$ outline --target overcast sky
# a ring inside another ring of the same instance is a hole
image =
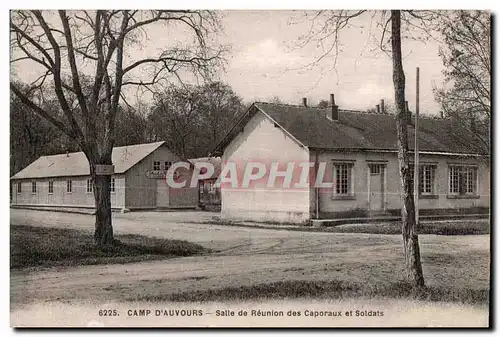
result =
[[[278,10],[232,10],[223,12],[223,33],[216,38],[221,43],[231,46],[226,73],[220,73],[221,80],[228,83],[247,103],[255,101],[268,101],[274,97],[278,97],[287,103],[300,104],[302,97],[307,97],[311,104],[316,104],[323,99],[328,99],[331,92],[335,94],[337,104],[340,108],[365,110],[376,106],[383,97],[388,103],[395,101],[392,80],[392,62],[390,56],[379,49],[379,43],[382,29],[376,25],[381,22],[381,12],[368,12],[353,20],[354,27],[343,29],[339,37],[342,45],[335,66],[333,58],[326,58],[312,69],[302,67],[317,59],[322,52],[314,43],[302,48],[297,47],[299,37],[309,31],[310,23],[304,16],[304,11]],[[415,105],[415,81],[416,67],[420,66],[420,105],[422,113],[439,114],[439,107],[435,102],[432,91],[433,85],[442,85],[442,61],[438,54],[438,43],[432,40],[425,43],[408,39],[403,39],[403,64],[406,76],[406,97],[413,112]],[[150,28],[143,47],[128,51],[132,58],[149,57],[156,55],[176,39],[182,39],[183,35],[174,30]],[[17,71],[25,79],[39,77],[41,69],[32,69],[33,64],[25,64]],[[60,23],[56,13],[47,14],[49,20]]]
[[[281,11],[229,11],[225,13],[224,23],[225,33],[221,40],[232,45],[232,51],[226,74],[222,76],[245,101],[268,100],[275,95],[287,102],[299,104],[303,96],[316,103],[323,99],[328,99],[330,92],[335,94],[337,104],[342,108],[353,109],[365,109],[376,106],[382,97],[388,101],[394,101],[394,93],[392,81],[392,62],[389,56],[381,51],[377,46],[380,36],[381,29],[377,27],[379,15],[372,19],[372,15],[368,14],[355,19],[356,27],[344,30],[339,38],[344,47],[337,57],[336,71],[332,69],[333,59],[324,59],[319,66],[311,70],[295,70],[312,61],[320,52],[314,45],[301,49],[293,48],[300,35],[308,32],[309,24],[302,16],[302,12]],[[438,43],[434,41],[423,42],[406,39],[403,43],[403,62],[406,78],[406,96],[412,111],[415,105],[416,67],[420,67],[420,106],[422,112],[437,114],[440,107],[435,103],[432,91],[433,85],[442,85],[442,61],[438,54]],[[290,25],[290,17],[303,23]]]

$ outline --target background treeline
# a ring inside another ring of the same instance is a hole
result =
[[[195,86],[174,86],[154,95],[149,104],[139,103],[132,105],[121,104],[117,115],[115,131],[116,138],[115,146],[120,146],[159,141],[166,141],[171,149],[184,158],[193,158],[205,156],[214,148],[237,118],[246,108],[242,99],[226,84],[218,82]],[[19,171],[41,156],[70,152],[80,151],[77,144],[43,118],[21,103],[15,95],[11,93],[10,100],[10,172],[11,176]],[[51,100],[45,98],[46,108],[57,114],[57,104],[51,104]]]

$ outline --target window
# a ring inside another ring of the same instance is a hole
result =
[[[204,194],[205,186],[204,181],[199,181],[199,189],[200,195],[203,195]]]
[[[54,187],[53,185],[53,181],[49,181],[48,184],[48,194],[53,194]]]
[[[467,166],[449,166],[449,193],[453,195],[475,195],[477,192],[477,167]]]
[[[334,163],[334,195],[352,195],[352,190],[351,183],[352,179],[351,176],[353,163]]]
[[[434,166],[424,165],[420,168],[419,173],[419,186],[420,194],[433,194],[434,176]]]
[[[87,183],[86,190],[87,193],[92,193],[93,191],[93,183],[92,179],[87,179]]]
[[[17,184],[17,193],[20,194],[21,194],[22,190],[22,184],[23,183],[19,182]]]
[[[419,170],[419,195],[435,195],[435,189],[434,185],[436,165],[420,165]],[[411,174],[410,183],[413,188],[414,180],[414,165],[410,165],[410,176]]]
[[[111,179],[111,188],[110,186],[111,193],[115,193],[115,179],[113,176]]]
[[[371,164],[369,165],[370,169],[370,174],[372,175],[376,175],[380,174],[381,170],[381,166],[383,165],[377,164]]]
[[[153,161],[153,169],[154,171],[158,171],[161,169],[160,165],[161,167],[161,162],[159,161]]]
[[[32,182],[31,185],[32,194],[36,194],[37,190],[36,182]]]
[[[166,171],[171,167],[172,163],[171,161],[165,161],[164,164],[164,170]]]
[[[208,193],[210,194],[214,194],[216,193],[215,182],[211,181],[208,184]]]
[[[67,193],[72,193],[72,180],[67,180]]]

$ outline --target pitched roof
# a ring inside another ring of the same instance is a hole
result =
[[[73,176],[84,176],[90,174],[89,164],[84,152],[76,152],[74,153],[62,154],[40,157],[28,166],[13,176],[11,179],[39,178],[46,177]],[[119,174],[124,173],[158,148],[164,144],[164,141],[159,142],[118,147],[113,148],[112,157],[112,161],[115,166],[115,173]]]
[[[318,108],[270,103],[256,102],[239,121],[238,125],[245,124],[253,115],[259,111],[265,114],[303,145],[310,148],[325,149],[384,150],[397,150],[397,132],[395,115],[385,114],[368,113],[359,111],[339,109],[339,119],[334,121],[327,117],[331,111],[331,108]],[[461,131],[451,119],[420,117],[419,122],[419,147],[421,151],[471,154],[478,153],[469,146],[475,141],[470,136]],[[236,126],[219,145],[218,149],[223,148],[231,141],[240,129]],[[408,126],[409,149],[414,149],[414,126]]]
[[[199,162],[208,163],[208,164],[212,164],[214,168],[214,173],[212,174],[210,178],[202,179],[205,180],[210,179],[214,179],[218,178],[221,172],[221,158],[219,157],[204,157],[200,158],[190,159],[188,160],[194,165]]]

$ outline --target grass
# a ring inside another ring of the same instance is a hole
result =
[[[308,231],[338,233],[356,233],[377,234],[396,235],[401,234],[401,221],[373,223],[368,223],[317,227],[309,226],[301,226],[296,224],[282,223],[262,223],[247,221],[243,223],[221,220],[206,221],[202,223],[214,225],[234,226],[264,228],[271,228],[276,230],[299,231]],[[424,234],[443,235],[447,236],[458,235],[481,235],[490,234],[490,224],[489,220],[481,219],[476,220],[459,220],[422,222],[418,234]]]
[[[453,221],[427,222],[421,223],[421,227],[418,231],[419,234],[450,235],[475,235],[490,234],[490,222],[486,220],[468,220],[466,221]],[[327,232],[342,233],[358,233],[381,234],[401,234],[401,222],[393,222],[389,223],[367,224],[343,225],[327,228]]]
[[[10,232],[10,246],[11,252],[10,269],[17,269],[32,267],[40,267],[67,266],[101,264],[139,262],[140,261],[162,259],[180,256],[188,256],[208,252],[204,247],[187,241],[163,239],[138,235],[115,235],[116,244],[112,246],[99,248],[94,244],[92,235],[87,232],[72,229],[50,228],[16,225],[12,225]]]
[[[471,289],[428,286],[416,291],[408,282],[395,282],[383,284],[365,284],[342,281],[315,281],[289,280],[248,286],[229,287],[199,291],[176,293],[163,296],[147,296],[140,298],[134,298],[133,302],[139,300],[153,302],[162,302],[166,301],[179,302],[231,301],[262,300],[282,300],[311,298],[316,299],[334,299],[339,300],[357,298],[379,298],[412,299],[434,302],[456,302],[477,305],[487,305],[489,301],[489,291],[485,289]]]

